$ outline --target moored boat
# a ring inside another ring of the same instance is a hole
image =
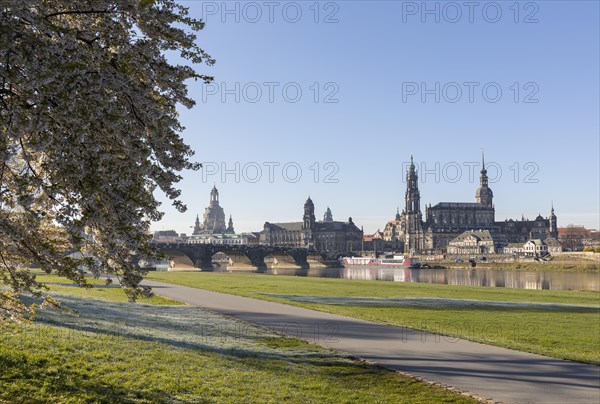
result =
[[[421,265],[413,259],[400,255],[395,255],[392,257],[379,258],[375,257],[345,257],[343,260],[344,267],[349,268],[374,267],[401,268],[417,268]]]

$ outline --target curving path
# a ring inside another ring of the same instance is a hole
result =
[[[281,304],[187,287],[144,280],[144,284],[152,287],[157,294],[202,307],[280,332],[293,337],[298,337],[380,365],[393,370],[403,372],[496,402],[515,403],[600,403],[600,367],[547,357],[428,333],[406,328],[378,324],[352,318]]]

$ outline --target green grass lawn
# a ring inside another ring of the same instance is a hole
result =
[[[46,280],[65,306],[76,311],[69,312],[53,309],[39,310],[35,322],[0,330],[0,402],[57,402],[64,403],[97,402],[149,403],[154,402],[289,403],[423,403],[436,402],[475,403],[473,399],[349,358],[342,354],[296,339],[283,337],[261,328],[191,306],[165,304],[173,301],[155,298],[146,302],[159,304],[127,304],[121,292],[113,288],[82,289],[61,285],[65,280],[50,276]]]
[[[387,403],[446,402],[467,403],[475,401],[394,373],[318,351],[300,340],[279,349],[276,354],[240,353],[234,349],[218,352],[203,349],[175,348],[163,343],[105,335],[91,335],[81,332],[70,332],[67,340],[59,327],[45,326],[33,338],[25,332],[17,336],[3,335],[0,339],[0,401],[12,402],[107,402],[176,402],[269,403],[291,402],[302,403]],[[268,341],[257,341],[257,348],[267,347]],[[294,355],[294,350],[303,352]]]
[[[106,285],[104,280],[90,278],[88,281],[95,287],[89,288],[83,288],[73,284],[73,282],[66,278],[54,275],[40,274],[36,274],[36,279],[49,287],[49,291],[44,293],[56,296],[59,301],[59,295],[66,295],[75,296],[112,301],[123,302],[129,300],[123,290],[117,285]],[[156,305],[182,305],[177,301],[156,295],[150,298],[139,298],[137,302]]]
[[[458,299],[469,299],[486,301],[517,302],[557,303],[600,306],[600,292],[586,291],[560,291],[481,287],[435,284],[380,281],[366,281],[345,279],[252,274],[197,272],[149,272],[148,279],[254,297],[266,294],[280,294],[314,296],[354,296],[388,298],[395,297],[428,297]]]
[[[600,364],[600,292],[534,290],[457,286],[416,283],[402,283],[338,279],[199,272],[174,273],[154,272],[149,274],[149,279],[284,303],[389,324],[426,330],[445,335],[561,358]],[[504,302],[504,304],[492,304],[488,302]]]

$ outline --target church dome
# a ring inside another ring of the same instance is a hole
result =
[[[203,224],[201,227],[202,231],[213,234],[223,234],[227,229],[224,210],[219,203],[219,194],[215,185],[211,191],[209,206],[205,210],[203,217]]]

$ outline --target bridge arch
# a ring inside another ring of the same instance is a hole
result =
[[[274,251],[268,256],[272,257],[272,267],[277,268],[283,268],[281,267],[290,268],[302,268],[303,266],[298,261],[295,257],[284,251]]]
[[[233,261],[232,260],[227,254],[221,251],[219,251],[212,255],[211,260],[213,269],[217,271],[226,271],[231,265]]]
[[[163,250],[169,262],[169,271],[182,271],[197,270],[192,259],[183,251],[176,249],[167,249]]]

